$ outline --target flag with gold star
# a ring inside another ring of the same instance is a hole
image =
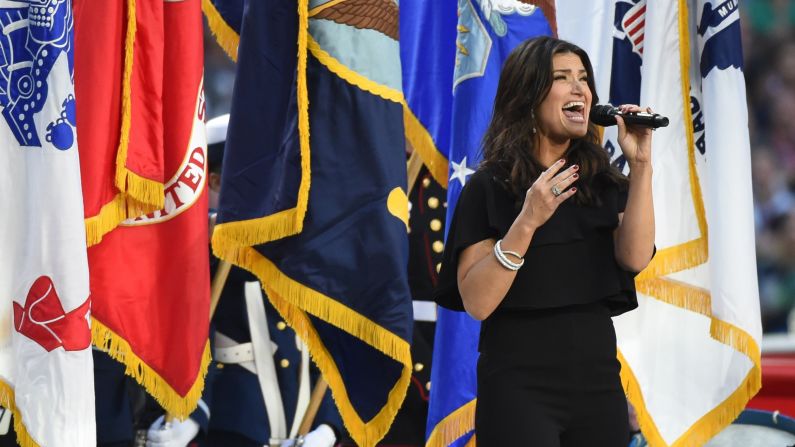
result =
[[[411,376],[410,340],[412,325],[412,303],[407,281],[408,235],[408,207],[401,82],[397,36],[398,7],[394,0],[306,1],[283,0],[266,2],[247,2],[242,21],[237,71],[224,157],[218,218],[213,237],[213,249],[218,256],[255,273],[274,306],[308,346],[312,357],[327,381],[348,432],[358,445],[373,446],[385,435],[403,401]]]

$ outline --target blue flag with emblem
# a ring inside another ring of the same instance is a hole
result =
[[[218,221],[213,237],[213,250],[220,257],[255,273],[274,306],[307,344],[313,358],[328,383],[347,429],[358,446],[373,446],[384,436],[405,396],[411,376],[410,341],[412,318],[411,300],[406,276],[408,203],[401,84],[399,63],[397,3],[391,0],[307,1],[282,0],[267,2],[245,2],[241,29],[237,71],[224,157]]]
[[[435,175],[435,165],[442,156],[449,159],[449,170],[440,182],[448,187],[448,221],[452,216],[460,191],[482,158],[481,140],[489,122],[502,64],[514,47],[528,38],[552,33],[550,25],[539,7],[514,0],[492,0],[475,2],[468,0],[445,0],[429,2],[415,2],[405,1],[401,3],[401,52],[406,100],[412,113],[407,113],[406,123],[409,140]],[[464,313],[438,309],[431,379],[430,403],[426,437],[428,447],[474,445],[474,415],[476,392],[476,370],[479,323]],[[412,121],[415,117],[434,144],[412,133]],[[427,35],[440,36],[429,42]],[[429,145],[438,155],[428,150]]]

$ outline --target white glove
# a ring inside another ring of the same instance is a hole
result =
[[[186,447],[199,431],[199,424],[193,420],[189,418],[183,421],[176,419],[170,422],[165,422],[165,416],[160,416],[150,427],[147,432],[147,438],[146,447]]]
[[[325,424],[323,424],[307,434],[303,439],[303,444],[297,444],[297,441],[293,439],[286,440],[281,443],[281,447],[296,447],[299,445],[303,447],[333,447],[336,442],[336,437],[331,427]]]

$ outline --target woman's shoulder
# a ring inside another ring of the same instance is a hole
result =
[[[480,166],[467,180],[465,187],[474,188],[486,188],[491,190],[498,186],[497,190],[507,190],[509,186],[509,181],[492,167],[486,166]]]
[[[479,186],[483,185],[487,185],[497,180],[493,169],[487,166],[482,165],[468,178],[465,186],[471,184],[477,185]]]

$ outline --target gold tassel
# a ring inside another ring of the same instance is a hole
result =
[[[406,138],[414,149],[417,151],[433,177],[442,187],[446,189],[448,184],[448,160],[436,147],[432,137],[424,126],[413,113],[408,104],[403,104],[404,131]]]
[[[357,444],[366,447],[372,447],[384,437],[403,401],[410,381],[412,364],[409,343],[340,303],[287,277],[269,260],[251,247],[242,247],[227,243],[214,247],[218,256],[255,274],[263,285],[265,291],[275,308],[308,346],[313,359],[331,388],[333,397],[348,431]],[[325,321],[358,338],[403,365],[401,376],[389,393],[385,406],[367,424],[362,420],[351,403],[339,371],[308,317],[307,313]]]
[[[621,380],[627,397],[635,408],[641,429],[650,447],[687,447],[695,445],[702,445],[735,420],[747,403],[758,391],[761,387],[761,371],[760,364],[757,360],[739,387],[726,399],[691,425],[690,429],[669,445],[663,439],[645,405],[639,383],[622,353],[618,350],[618,358],[621,364]]]
[[[475,429],[475,411],[477,399],[473,399],[452,412],[442,420],[437,423],[427,440],[425,447],[446,447],[465,435]]]
[[[370,93],[389,101],[402,104],[405,102],[402,92],[386,85],[374,81],[352,70],[321,48],[318,42],[313,39],[311,35],[308,38],[308,48],[314,57],[332,72],[350,84]]]
[[[218,44],[224,51],[232,61],[237,62],[237,53],[239,45],[239,35],[227,23],[215,7],[211,0],[202,0],[202,9],[208,22],[208,25]]]
[[[134,379],[146,389],[168,413],[173,415],[182,420],[188,417],[195,409],[203,391],[204,385],[204,378],[211,360],[209,340],[206,344],[197,377],[191,388],[184,397],[179,394],[155,371],[140,358],[135,353],[127,341],[92,316],[91,328],[93,344],[116,360],[125,365],[125,373]]]
[[[356,443],[365,447],[372,447],[384,436],[404,399],[411,377],[412,362],[409,343],[340,303],[287,277],[271,262],[250,246],[301,232],[306,211],[311,180],[309,111],[308,89],[306,78],[308,45],[314,45],[316,51],[322,51],[308,34],[308,0],[301,0],[298,5],[299,20],[297,82],[298,122],[302,176],[295,208],[261,218],[217,225],[212,243],[216,256],[252,272],[257,276],[274,306],[307,345],[311,355],[332,390],[332,394],[348,431]],[[400,378],[390,391],[385,406],[366,424],[354,409],[337,366],[310,321],[307,312],[353,335],[403,365]],[[325,62],[333,64],[332,58]]]
[[[707,316],[711,316],[711,296],[707,290],[667,278],[654,278],[636,281],[636,288],[637,292],[647,295],[663,302]]]
[[[125,39],[125,47],[124,70],[122,84],[122,113],[119,144],[117,152],[116,162],[115,185],[121,192],[126,194],[125,198],[129,212],[135,210],[148,210],[147,213],[164,207],[164,188],[162,183],[139,176],[126,168],[131,124],[131,83],[134,60],[134,46],[137,29],[136,18],[136,7],[135,0],[128,0],[128,8],[127,33]]]
[[[17,442],[20,447],[40,447],[33,439],[25,427],[21,413],[15,403],[14,391],[12,387],[2,380],[0,380],[0,406],[1,406],[12,411],[14,423],[14,429],[16,433]]]

